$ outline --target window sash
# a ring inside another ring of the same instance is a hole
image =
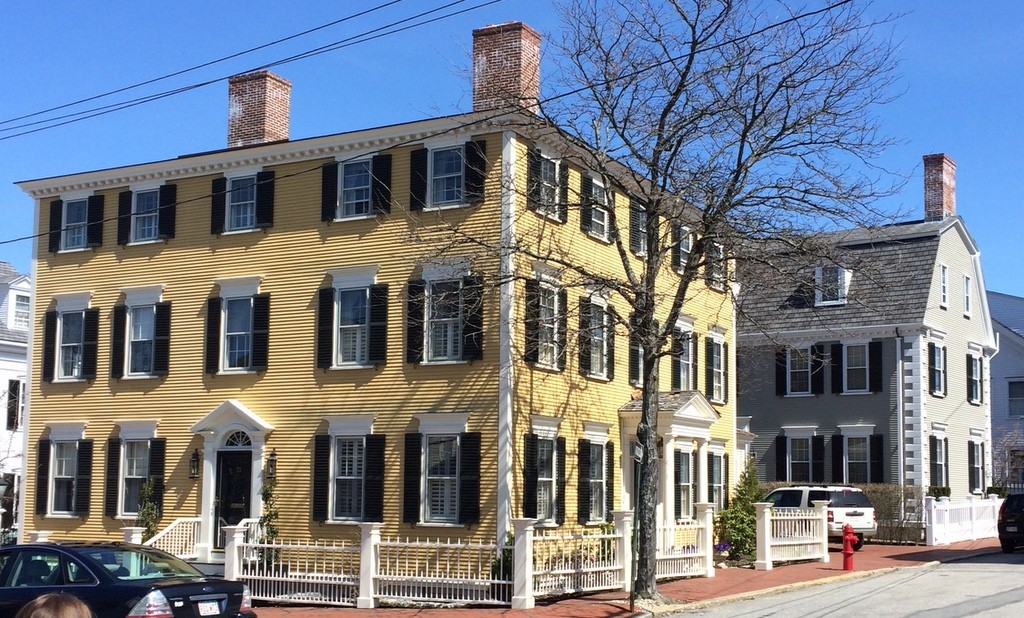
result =
[[[845,392],[866,392],[868,389],[868,347],[866,344],[844,345],[844,362]]]
[[[230,187],[228,195],[227,221],[226,226],[228,231],[255,229],[256,203],[256,176],[249,176],[230,179]]]
[[[444,149],[431,151],[432,168],[431,179],[431,205],[461,204],[463,200],[464,189],[463,176],[463,155],[461,147]]]
[[[123,458],[121,467],[122,479],[122,493],[121,512],[126,515],[137,514],[141,503],[141,495],[142,487],[148,478],[149,474],[150,454],[150,445],[148,440],[127,440],[122,443]]]
[[[723,344],[718,341],[712,341],[712,372],[713,384],[712,395],[715,401],[724,401],[724,373]]]
[[[461,360],[463,315],[461,283],[457,280],[432,282],[429,286],[427,316],[425,332],[428,340],[426,348],[430,361]]]
[[[940,305],[945,307],[948,303],[948,267],[945,265],[940,265]]]
[[[555,366],[557,362],[558,351],[557,347],[558,337],[558,292],[553,286],[542,284],[539,287],[538,328],[538,362],[543,365]]]
[[[555,473],[556,467],[555,462],[556,452],[554,439],[538,438],[537,443],[537,467],[538,471],[537,486],[537,519],[544,521],[554,520],[555,514],[556,494]]]
[[[52,468],[52,481],[53,489],[51,501],[51,513],[73,513],[74,509],[77,469],[78,441],[59,441],[53,443],[52,454],[53,463]]]
[[[364,467],[365,437],[338,437],[335,441],[334,466],[334,485],[333,518],[343,520],[363,519],[364,494]]]
[[[811,452],[811,442],[810,438],[802,437],[790,437],[789,442],[790,474],[790,482],[810,482]]]
[[[944,346],[936,345],[932,345],[932,356],[930,364],[930,390],[932,394],[943,395],[946,368],[944,362]]]
[[[679,263],[680,264],[679,268],[685,268],[692,250],[692,243],[693,241],[691,228],[684,227],[680,229],[678,246],[680,258]]]
[[[345,163],[340,181],[341,185],[340,196],[341,194],[339,217],[350,217],[370,214],[371,208],[371,181],[372,173],[370,160]]]
[[[84,311],[60,313],[60,341],[59,345],[60,357],[58,364],[60,378],[76,378],[81,377],[84,352]]]
[[[128,373],[132,375],[147,375],[153,372],[153,354],[155,334],[155,306],[149,306],[132,307],[129,314],[128,361]]]
[[[457,522],[459,464],[458,457],[458,436],[427,436],[425,473],[426,491],[426,521],[453,523]]]
[[[853,483],[868,483],[870,478],[869,438],[865,436],[846,437],[846,448],[847,470],[846,482]]]
[[[15,297],[13,322],[13,326],[19,328],[27,328],[30,320],[30,296],[18,294]]]
[[[1019,417],[1024,416],[1024,381],[1013,381],[1008,383],[1008,415],[1012,417]]]
[[[974,487],[978,488],[979,493],[985,489],[984,485],[983,470],[984,456],[983,443],[977,442],[972,442],[971,447],[974,452],[974,463],[969,472],[972,477]]]
[[[810,348],[788,349],[788,379],[789,377],[788,390],[789,394],[811,394],[811,352]]]
[[[539,202],[537,206],[538,211],[546,215],[554,215],[557,211],[558,182],[557,169],[557,165],[555,161],[547,158],[541,158],[540,165],[540,173],[537,179],[538,186]]]
[[[608,365],[608,338],[610,317],[606,307],[593,303],[590,308],[591,313],[590,320],[590,375],[606,377]]]
[[[638,254],[647,254],[647,236],[646,231],[648,214],[646,209],[641,207],[636,210],[638,222],[637,226],[639,234],[639,241]]]
[[[711,457],[711,473],[709,481],[709,499],[715,506],[716,510],[724,509],[725,505],[724,500],[723,463],[723,457],[714,453]]]
[[[252,297],[226,299],[224,305],[225,318],[224,343],[224,367],[228,369],[248,369],[251,363],[252,307]]]
[[[337,326],[338,330],[336,356],[336,365],[363,365],[367,362],[368,354],[368,333],[369,327],[368,288],[337,290]]]
[[[972,369],[971,374],[968,378],[968,400],[973,403],[977,403],[981,401],[981,361],[980,357],[971,355],[970,359]]]
[[[159,228],[159,190],[136,192],[134,196],[134,205],[131,219],[132,241],[137,242],[152,240],[158,238]]]
[[[963,301],[964,305],[963,310],[964,314],[971,314],[972,310],[971,277],[967,276],[964,276],[963,283],[964,287],[963,292]]]
[[[680,480],[675,485],[675,499],[678,506],[676,510],[685,518],[692,518],[692,481],[691,462],[692,454],[684,451],[679,459],[680,468],[677,472],[676,477]]]
[[[836,303],[842,300],[844,283],[843,270],[837,266],[824,266],[820,268],[820,284],[819,291],[821,303]]]
[[[720,243],[712,242],[708,246],[708,261],[707,268],[710,269],[710,279],[712,287],[719,289],[723,289],[726,281],[726,265],[724,257],[724,248]]]
[[[86,228],[88,219],[88,201],[84,200],[74,200],[66,202],[64,208],[63,235],[63,244],[62,248],[66,250],[84,248],[87,240]]]
[[[590,517],[591,521],[605,520],[605,463],[604,444],[590,443],[590,475],[589,479],[590,493]]]

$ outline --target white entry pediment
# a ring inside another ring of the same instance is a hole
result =
[[[243,429],[247,432],[266,435],[273,431],[274,427],[236,399],[227,399],[190,428],[193,433],[202,434],[216,433],[225,427],[231,426]]]

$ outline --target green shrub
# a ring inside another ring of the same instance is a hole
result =
[[[140,490],[140,503],[134,526],[143,528],[142,539],[145,541],[155,536],[158,531],[158,524],[160,517],[159,509],[153,497],[153,481],[150,479],[144,482]]]
[[[756,550],[756,510],[753,504],[764,499],[765,494],[758,480],[755,462],[750,458],[742,471],[729,507],[718,514],[715,521],[717,544],[728,543],[731,558],[755,555]]]
[[[1008,492],[1006,488],[1002,486],[992,486],[985,489],[985,497],[991,494],[995,494],[998,498],[1007,498]]]
[[[951,497],[951,491],[950,487],[946,486],[937,486],[933,485],[928,487],[928,491],[927,494],[936,498],[947,497]]]

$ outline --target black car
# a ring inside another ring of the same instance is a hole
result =
[[[127,618],[132,617],[169,618],[200,617],[255,618],[248,586],[241,582],[208,577],[190,565],[166,552],[145,546],[113,542],[69,542],[54,544],[28,544],[0,548],[0,616],[12,616],[27,602],[48,592],[62,592],[76,596],[88,604],[97,618]]]
[[[1024,545],[1024,494],[1011,494],[1005,498],[999,512],[997,525],[1000,544],[1004,553],[1012,553],[1017,546]]]

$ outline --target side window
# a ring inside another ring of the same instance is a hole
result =
[[[93,584],[97,583],[96,579],[88,569],[82,564],[68,556],[64,556],[61,567],[63,575],[63,581],[67,584]]]
[[[41,550],[20,552],[16,557],[8,579],[5,583],[7,587],[38,587],[54,585],[59,575],[59,557],[56,552]]]

